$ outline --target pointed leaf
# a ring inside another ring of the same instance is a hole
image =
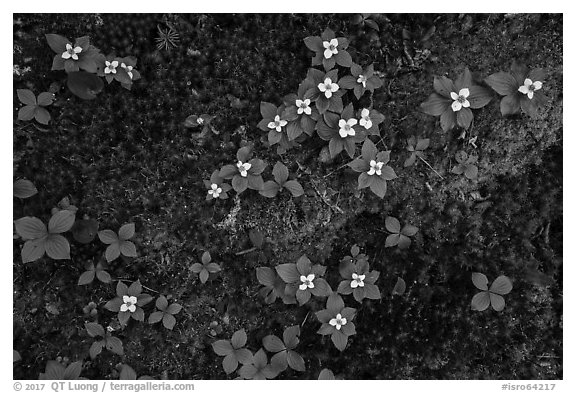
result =
[[[331,336],[331,339],[333,343],[338,350],[343,351],[346,347],[348,339],[348,338],[344,333],[339,330],[334,330],[334,331]]]
[[[36,97],[32,91],[28,89],[17,89],[17,95],[19,99],[23,104],[32,106],[36,106],[37,102]]]
[[[290,180],[285,183],[284,184],[284,188],[286,188],[294,197],[298,197],[304,194],[304,190],[303,188],[298,181],[294,180]]]
[[[274,335],[269,335],[264,337],[262,342],[264,347],[267,351],[275,353],[278,352],[282,351],[286,349],[286,347],[281,339]]]
[[[166,315],[165,313],[162,320],[163,324],[163,325],[166,329],[173,330],[174,327],[176,323],[176,320],[174,316],[170,314],[166,313]]]
[[[237,331],[232,335],[231,342],[233,348],[238,349],[245,346],[247,341],[247,337],[246,333],[244,329],[242,329]]]
[[[387,216],[385,220],[385,226],[387,230],[393,233],[400,233],[401,228],[400,223],[397,218],[389,216]]]
[[[508,294],[512,289],[513,288],[512,283],[508,277],[504,276],[498,276],[494,281],[490,287],[490,292],[502,295]]]
[[[489,292],[489,296],[491,305],[494,310],[499,312],[503,310],[505,307],[505,301],[504,299],[501,295],[494,293]],[[485,294],[488,292],[484,292]]]
[[[90,337],[100,337],[104,338],[105,336],[105,332],[104,328],[100,324],[92,322],[87,322],[89,323],[85,323],[85,328],[87,332]]]
[[[296,264],[292,263],[288,263],[284,264],[281,264],[275,267],[278,274],[282,279],[286,283],[292,283],[299,282],[300,274],[297,269]]]
[[[274,272],[271,268],[267,267],[258,267],[256,270],[257,280],[258,278],[259,283],[268,287],[274,287],[275,283],[276,276]]]
[[[385,241],[385,247],[392,247],[398,245],[400,238],[401,235],[399,234],[392,234],[388,236]]]
[[[28,198],[34,195],[38,192],[36,188],[32,182],[26,179],[20,179],[15,181],[13,185],[13,196],[19,198],[23,199]]]
[[[287,180],[289,174],[288,169],[283,163],[279,162],[277,162],[274,167],[272,171],[275,180],[279,185],[283,185]]]
[[[149,316],[148,322],[151,324],[154,324],[159,322],[163,319],[164,315],[164,312],[160,311],[156,311],[152,313]]]
[[[120,245],[118,242],[111,244],[106,248],[105,255],[107,262],[110,262],[116,259],[120,256]]]
[[[512,75],[506,72],[499,72],[488,76],[485,80],[486,84],[487,84],[499,94],[505,96],[516,94],[518,89],[519,85]]]
[[[40,239],[48,234],[45,224],[39,219],[35,217],[24,217],[14,221],[16,231],[22,238],[24,240]]]
[[[118,237],[114,231],[107,229],[98,232],[98,236],[101,241],[106,244],[112,244],[118,241]]]
[[[124,354],[123,346],[122,342],[119,338],[111,336],[109,336],[106,340],[106,348],[110,351],[118,355],[123,356]]]
[[[392,291],[392,294],[395,295],[403,295],[405,292],[406,288],[406,284],[404,280],[402,278],[398,277],[397,281]]]
[[[120,244],[119,249],[122,254],[123,255],[127,257],[137,257],[137,255],[136,248],[134,243],[128,240],[124,241],[123,240]]]
[[[233,352],[233,348],[229,340],[219,340],[213,343],[212,342],[212,347],[215,353],[220,356],[225,356]]]
[[[483,311],[487,309],[490,304],[490,297],[489,292],[485,291],[483,291],[478,293],[472,298],[471,305],[472,310],[481,311]]]
[[[71,229],[74,223],[75,219],[75,213],[69,210],[61,210],[52,216],[48,224],[48,232],[52,234],[57,234],[65,232]]]
[[[119,239],[123,240],[127,240],[133,237],[135,233],[135,224],[133,223],[129,223],[124,225],[119,229],[118,235]]]
[[[89,284],[94,280],[95,276],[95,272],[94,270],[91,270],[83,272],[79,278],[77,286],[78,285],[85,285]]]
[[[95,359],[102,351],[103,347],[103,341],[97,341],[93,342],[89,349],[89,354],[91,358],[91,359]]]
[[[439,116],[445,111],[449,109],[452,101],[436,93],[432,93],[427,100],[421,103],[420,106],[423,112],[429,115],[435,116]]]
[[[61,235],[57,234],[51,234],[45,238],[45,249],[46,253],[50,258],[59,260],[62,259],[70,259],[70,246],[68,240]]]

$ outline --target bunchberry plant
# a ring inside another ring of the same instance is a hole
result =
[[[283,152],[294,146],[290,143],[287,131],[287,126],[289,121],[296,120],[297,116],[295,112],[286,110],[286,106],[283,104],[277,107],[273,104],[266,102],[261,102],[260,107],[260,111],[263,118],[258,124],[258,127],[262,130],[268,133],[268,141],[270,145],[279,144]]]
[[[506,305],[503,296],[509,293],[512,289],[512,283],[508,277],[502,275],[496,278],[489,289],[488,286],[488,279],[483,273],[472,273],[472,281],[475,287],[483,291],[478,293],[472,298],[471,305],[472,310],[480,311],[484,311],[491,305],[495,311],[502,311]]]
[[[66,210],[70,211],[75,214],[78,210],[76,206],[71,204],[69,199],[68,197],[64,197],[58,202],[57,206],[51,209],[51,214],[53,215],[62,210]]]
[[[275,180],[266,181],[263,186],[263,189],[259,193],[264,196],[269,198],[273,198],[283,189],[288,190],[294,197],[298,197],[304,194],[303,188],[297,180],[288,180],[289,173],[287,168],[282,162],[277,162],[272,171]]]
[[[312,68],[307,71],[306,83],[312,86],[311,88],[306,91],[304,97],[314,102],[319,113],[324,114],[329,110],[336,113],[341,113],[343,109],[343,104],[342,97],[345,93],[345,90],[341,89],[338,83],[338,70],[334,69],[325,73],[316,69]]]
[[[190,128],[202,127],[203,132],[207,133],[213,129],[211,123],[214,118],[215,117],[207,114],[203,114],[199,116],[197,115],[191,115],[186,118],[184,124],[185,127]]]
[[[465,68],[464,72],[457,78],[455,82],[443,76],[434,78],[434,89],[436,92],[431,94],[429,98],[420,105],[424,113],[434,116],[440,116],[440,120],[441,126],[444,131],[448,131],[452,129],[457,125],[464,129],[468,129],[473,121],[473,115],[471,109],[478,109],[483,107],[489,103],[492,98],[492,93],[487,89],[477,85],[473,85],[472,76],[468,68]]]
[[[402,295],[405,293],[406,289],[406,284],[404,280],[400,277],[399,278],[398,276],[397,281],[392,291],[392,295]]]
[[[363,27],[367,26],[377,31],[379,31],[379,27],[376,21],[372,19],[372,14],[366,13],[362,13],[364,14],[356,14],[351,17],[351,24],[354,25],[358,25],[363,28]]]
[[[458,151],[455,156],[457,163],[452,169],[452,173],[459,175],[464,174],[467,179],[473,180],[478,177],[478,168],[475,164],[478,157],[473,155],[469,155],[464,151]]]
[[[156,305],[157,311],[151,313],[148,320],[150,324],[158,323],[158,322],[162,321],[163,325],[166,329],[172,330],[176,324],[176,320],[174,316],[179,313],[182,309],[181,305],[177,303],[168,304],[168,301],[165,296],[161,295],[156,299]]]
[[[220,170],[215,170],[211,175],[210,180],[203,180],[204,184],[208,190],[207,192],[206,199],[208,201],[215,199],[228,199],[228,194],[226,193],[232,189],[232,188],[229,184],[224,182],[220,175]]]
[[[257,267],[256,272],[258,282],[264,286],[259,292],[262,297],[263,297],[266,304],[271,304],[275,302],[278,297],[282,299],[285,304],[293,304],[297,303],[295,296],[289,296],[285,294],[286,284],[279,275],[278,276],[274,269],[267,267]]]
[[[224,356],[222,363],[223,368],[226,374],[230,374],[238,368],[238,364],[249,365],[253,362],[254,358],[252,352],[245,347],[247,340],[246,330],[242,329],[235,332],[232,336],[231,340],[219,340],[213,343],[212,346],[215,353],[219,356]]]
[[[100,281],[107,284],[112,281],[110,274],[105,270],[107,268],[106,263],[102,261],[103,262],[98,262],[95,267],[94,262],[86,262],[86,271],[79,276],[78,285],[87,285],[91,283],[96,278]]]
[[[297,325],[286,328],[284,331],[282,340],[278,337],[274,335],[268,335],[263,338],[263,347],[269,352],[274,353],[270,362],[276,370],[283,372],[288,366],[292,369],[298,371],[305,371],[305,363],[303,358],[299,354],[294,351],[299,342],[300,327]]]
[[[193,273],[198,274],[201,283],[205,284],[209,278],[211,274],[215,274],[221,271],[220,265],[212,261],[211,254],[206,250],[201,257],[201,263],[195,262],[190,268]]]
[[[485,82],[496,91],[499,95],[504,96],[500,103],[500,107],[502,115],[513,115],[521,111],[532,117],[538,116],[538,109],[544,107],[548,100],[542,89],[544,82],[546,76],[543,69],[536,69],[530,70],[523,64],[514,61],[511,66],[511,73],[503,72],[499,72],[486,77]]]
[[[129,287],[121,281],[118,282],[116,289],[117,296],[113,299],[107,302],[104,307],[110,311],[118,313],[118,319],[122,327],[126,326],[130,318],[139,321],[144,321],[144,312],[142,308],[153,300],[152,296],[142,293],[142,286],[139,280],[137,280],[130,285]]]
[[[272,364],[268,364],[268,358],[266,354],[262,348],[253,356],[252,362],[245,364],[240,368],[239,372],[240,376],[244,379],[251,380],[260,380],[273,379],[279,374],[279,370],[276,369]]]
[[[118,81],[126,89],[130,90],[133,82],[141,78],[139,71],[135,69],[138,60],[132,56],[124,57],[124,58],[111,55],[106,57],[100,54],[97,58],[98,67],[97,76],[104,77],[109,84],[114,80]]]
[[[90,44],[90,40],[88,36],[84,36],[76,39],[74,45],[66,38],[57,34],[46,34],[46,38],[49,46],[56,54],[53,59],[52,70],[64,70],[68,73],[84,70],[90,73],[96,73],[98,68],[97,59],[100,51]]]
[[[381,113],[374,109],[361,108],[357,113],[357,116],[359,120],[359,126],[364,127],[366,135],[372,135],[379,136],[380,134],[379,125],[384,121],[384,117]]]
[[[87,217],[75,221],[74,225],[71,230],[75,240],[83,244],[87,244],[93,241],[98,234],[99,224],[96,220]]]
[[[70,259],[70,245],[67,239],[61,234],[71,229],[75,220],[75,214],[67,210],[63,210],[53,215],[49,220],[48,227],[39,219],[35,217],[24,217],[15,221],[15,225],[16,231],[25,242],[21,252],[22,259],[24,263],[32,262],[41,258],[46,253],[51,259]]]
[[[67,366],[56,360],[49,360],[46,365],[45,372],[39,374],[39,380],[70,380],[85,379],[80,377],[82,370],[82,361],[73,362]]]
[[[395,217],[388,216],[385,220],[385,227],[391,234],[386,238],[385,243],[385,247],[392,247],[397,245],[399,249],[406,249],[410,246],[411,242],[410,237],[414,236],[418,232],[418,228],[410,224],[407,224],[402,227],[400,226],[400,222]]]
[[[341,262],[339,268],[340,275],[344,279],[339,284],[337,292],[343,295],[353,294],[354,299],[361,303],[364,298],[373,299],[381,299],[381,295],[379,289],[375,284],[380,274],[378,271],[370,271],[369,264],[366,258],[358,258],[357,262],[353,262],[351,257],[345,257]],[[358,251],[356,247],[352,253],[354,257],[358,256],[353,254]]]
[[[340,87],[344,89],[349,89],[353,90],[355,97],[359,100],[367,90],[373,93],[375,89],[382,87],[383,83],[381,79],[376,75],[374,73],[374,67],[372,63],[364,69],[358,64],[353,64],[350,68],[351,75],[347,75],[342,77],[339,82]]]
[[[354,308],[346,307],[342,299],[342,297],[336,294],[333,294],[328,297],[325,309],[316,312],[316,316],[322,324],[317,333],[323,335],[331,335],[331,339],[336,348],[341,351],[345,350],[349,336],[356,334],[355,326],[352,320],[354,318],[356,310]]]
[[[349,42],[345,37],[336,37],[334,32],[328,28],[319,36],[310,36],[305,38],[304,42],[307,47],[315,53],[315,55],[312,59],[312,65],[323,65],[326,71],[331,70],[337,64],[344,67],[351,67],[353,63],[350,54],[345,50],[348,48]]]
[[[108,229],[104,230],[98,232],[98,237],[103,243],[108,244],[105,254],[106,260],[110,262],[118,258],[121,254],[127,257],[137,257],[135,244],[130,239],[135,235],[135,227],[134,222],[122,225],[117,234],[113,231]]]
[[[112,336],[108,330],[105,330],[103,326],[94,322],[85,323],[85,328],[89,336],[97,339],[92,344],[89,350],[90,357],[93,359],[102,352],[103,347],[117,355],[124,356],[123,343],[119,338]]]
[[[37,189],[32,182],[26,179],[19,179],[13,183],[13,196],[18,198],[25,199],[31,197],[38,193]]]
[[[51,118],[50,114],[44,107],[51,105],[54,101],[54,94],[49,92],[41,92],[37,98],[31,90],[25,89],[17,89],[17,95],[20,101],[24,106],[19,109],[18,115],[18,119],[26,121],[34,119],[40,123],[46,125],[48,124]]]
[[[330,369],[324,368],[324,370],[323,368],[319,374],[318,379],[319,380],[335,380],[335,378],[334,374]]]
[[[341,115],[329,112],[326,112],[322,118],[317,122],[317,132],[321,139],[329,142],[329,151],[332,158],[336,157],[342,150],[346,150],[348,155],[353,159],[356,148],[356,143],[360,143],[366,139],[366,133],[363,127],[359,126],[358,121],[354,116],[352,104],[350,104],[343,110]]]
[[[283,101],[287,112],[293,114],[286,117],[291,118],[296,114],[296,118],[288,122],[286,129],[289,142],[299,138],[304,133],[311,137],[312,136],[316,127],[316,124],[320,116],[317,109],[310,98],[306,96],[306,92],[315,87],[314,83],[310,79],[306,79],[300,83],[297,94],[290,94],[284,97]]]
[[[390,151],[385,151],[379,152],[374,144],[370,139],[366,139],[363,144],[362,149],[362,155],[347,165],[360,174],[358,178],[358,189],[370,187],[371,191],[375,193],[378,197],[383,198],[386,194],[388,181],[398,178],[395,172],[390,166],[386,165],[390,159]]]
[[[404,167],[412,166],[416,162],[416,158],[424,159],[424,152],[429,146],[430,142],[430,138],[420,138],[416,139],[416,137],[412,136],[407,141],[407,149],[409,153],[410,151],[410,156],[406,159],[404,163]]]
[[[248,188],[259,191],[263,188],[264,183],[261,174],[264,170],[267,164],[263,161],[257,158],[251,158],[252,155],[251,148],[246,146],[239,149],[236,154],[238,162],[234,165],[226,165],[220,169],[219,176],[224,179],[232,179],[232,188],[239,194],[243,192]]]
[[[295,295],[299,305],[303,305],[309,301],[312,295],[319,297],[326,297],[331,293],[331,289],[328,283],[322,277],[325,273],[326,267],[318,264],[312,265],[311,261],[303,254],[296,263],[287,263],[276,266],[276,270],[278,274],[287,285],[285,291],[286,295],[291,296]]]

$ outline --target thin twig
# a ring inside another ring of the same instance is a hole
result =
[[[444,177],[437,172],[426,160],[418,155],[416,156],[421,160],[435,173],[441,178],[444,180]]]
[[[344,164],[339,167],[331,172],[324,176],[322,177],[325,178],[326,178],[330,176],[336,172],[347,166],[350,162],[353,162],[351,161],[349,162]]]
[[[235,255],[240,256],[238,255],[243,255],[254,251],[258,248],[255,247],[252,247],[252,248],[241,251],[236,253]]]

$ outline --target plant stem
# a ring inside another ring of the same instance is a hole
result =
[[[243,255],[254,251],[258,248],[255,247],[252,247],[252,248],[241,251],[236,253],[235,255],[240,256],[238,255]]]
[[[345,167],[351,162],[353,161],[353,160],[349,162],[342,165],[333,171],[328,174],[322,177],[325,178],[326,178],[330,176],[341,169]]]
[[[442,179],[444,180],[444,177],[437,172],[426,160],[418,155],[416,156],[421,160],[435,173]]]

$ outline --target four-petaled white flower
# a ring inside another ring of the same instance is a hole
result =
[[[339,90],[339,86],[337,83],[333,83],[331,79],[332,78],[326,78],[323,83],[319,83],[318,85],[318,89],[325,94],[326,98],[331,98],[333,93]]]
[[[66,51],[62,53],[62,58],[64,59],[68,59],[72,58],[74,60],[78,60],[78,53],[82,53],[82,48],[78,46],[77,47],[73,47],[70,43],[66,43]]]
[[[130,311],[132,313],[136,311],[136,308],[137,298],[134,296],[123,295],[123,302],[125,302],[121,305],[120,310],[122,312]]]
[[[324,57],[327,59],[331,58],[334,55],[338,53],[337,47],[338,45],[338,39],[334,38],[329,41],[323,41],[323,45],[325,49],[324,52]]]
[[[366,85],[367,80],[366,76],[362,75],[359,75],[358,80],[357,78],[357,82],[362,84],[365,89]]]
[[[104,70],[104,73],[107,74],[111,73],[116,74],[117,70],[116,69],[118,66],[118,61],[115,60],[111,62],[105,60],[105,64],[106,66]]]
[[[211,188],[212,189],[208,190],[208,194],[212,195],[213,198],[218,198],[220,194],[221,192],[222,194],[222,188],[218,187],[218,185],[214,183],[212,185],[211,183]]]
[[[251,168],[252,164],[248,163],[242,163],[242,161],[238,161],[237,166],[241,176],[243,177],[247,177],[247,171]]]
[[[524,82],[524,85],[519,87],[518,90],[520,92],[527,95],[529,99],[532,99],[534,95],[534,92],[542,88],[542,82],[540,81],[533,81],[527,77]]]
[[[353,127],[353,126],[357,124],[359,122],[355,119],[352,118],[347,121],[343,119],[340,119],[338,124],[340,128],[339,131],[339,135],[343,138],[347,137],[348,136],[355,136],[355,131]]]
[[[364,108],[361,112],[361,118],[359,122],[359,124],[365,128],[366,129],[370,129],[372,126],[372,122],[369,116],[370,111],[368,109]]]
[[[287,121],[285,120],[281,120],[279,115],[276,115],[273,122],[269,122],[268,124],[268,128],[273,129],[274,129],[278,132],[281,132],[283,127],[287,125]]]
[[[339,331],[344,324],[345,326],[347,322],[346,318],[342,318],[341,314],[339,312],[334,319],[333,317],[329,322],[330,325],[335,327]]]
[[[297,113],[299,115],[303,113],[307,115],[311,115],[310,100],[310,99],[301,100],[297,99],[296,99],[295,103],[298,108]]]
[[[382,174],[381,170],[384,164],[383,162],[376,162],[375,160],[371,160],[370,163],[370,168],[368,172],[366,173],[369,175],[373,175],[375,174],[379,176]],[[363,279],[364,279],[363,275],[362,278]]]
[[[313,281],[315,277],[315,275],[314,274],[310,274],[307,276],[302,275],[299,280],[303,283],[299,285],[299,289],[301,290],[305,290],[308,288],[314,288],[314,284]]]
[[[130,78],[131,79],[133,78],[133,74],[132,72],[133,66],[129,65],[124,64],[126,63],[121,63],[121,66],[126,72]]]
[[[364,287],[364,282],[365,276],[364,274],[360,275],[353,273],[352,276],[353,279],[350,284],[352,288],[363,287]],[[378,163],[381,164],[383,163]]]
[[[471,105],[467,99],[470,93],[468,88],[464,88],[459,91],[459,93],[453,92],[449,93],[451,97],[454,101],[451,106],[453,111],[456,112],[462,109],[462,107],[467,108]]]

